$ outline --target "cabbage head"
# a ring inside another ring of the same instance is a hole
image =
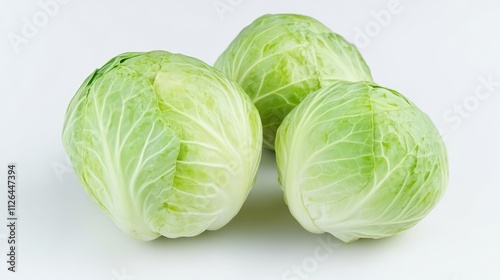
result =
[[[260,114],[263,126],[264,146],[270,149],[274,149],[276,131],[286,115],[310,93],[336,80],[357,81],[372,81],[369,69],[356,47],[318,21],[310,17],[292,14],[263,15],[241,31],[216,61],[215,66],[223,72],[230,78],[239,83],[255,104]]]
[[[291,213],[306,230],[315,233],[327,232],[347,243],[362,238],[383,238],[399,233],[413,226],[428,214],[438,202],[446,189],[448,177],[448,166],[446,149],[436,128],[429,118],[412,103],[398,92],[367,82],[352,82],[338,81],[307,96],[284,120],[278,131],[276,141],[276,153],[280,184]]]
[[[262,141],[261,123],[257,110],[240,86],[226,78],[221,72],[194,58],[162,51],[154,51],[146,53],[125,53],[114,58],[88,77],[69,104],[63,130],[63,143],[79,180],[91,197],[119,228],[137,239],[150,240],[162,235],[168,237],[195,236],[206,230],[216,230],[228,223],[238,212],[253,185],[261,155]]]

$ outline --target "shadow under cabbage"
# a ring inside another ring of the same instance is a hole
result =
[[[302,228],[290,213],[286,204],[283,198],[283,194],[278,184],[275,160],[275,155],[273,151],[263,150],[262,160],[260,164],[255,186],[249,194],[247,199],[239,212],[227,225],[220,229],[215,231],[207,231],[195,237],[170,239],[161,237],[153,241],[153,243],[159,243],[168,242],[170,247],[172,243],[203,243],[208,239],[212,240],[223,239],[228,242],[255,241],[259,239],[264,239],[276,241],[278,239],[283,241],[291,239],[303,238],[310,234]]]

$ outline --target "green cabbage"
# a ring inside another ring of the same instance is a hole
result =
[[[221,70],[230,78],[239,83],[252,100],[259,111],[263,123],[264,146],[273,150],[276,132],[280,124],[287,114],[310,93],[336,80],[359,81],[372,81],[370,71],[356,47],[348,42],[342,37],[334,33],[324,25],[316,20],[306,16],[289,14],[263,15],[241,31],[215,63],[215,67]]]
[[[284,120],[278,131],[275,145],[280,184],[291,213],[306,230],[316,233],[327,232],[346,242],[354,241],[359,238],[380,238],[393,235],[412,227],[431,211],[445,191],[448,178],[448,167],[446,149],[436,128],[428,117],[412,103],[397,92],[368,82],[354,82],[337,81],[307,96]]]
[[[206,230],[216,230],[228,223],[238,212],[253,185],[260,160],[262,143],[261,122],[257,110],[242,89],[217,70],[194,58],[162,51],[145,53],[127,53],[117,56],[88,77],[69,104],[63,131],[63,142],[78,178],[92,198],[113,220],[119,228],[138,239],[150,240],[162,235],[169,237],[194,236]]]

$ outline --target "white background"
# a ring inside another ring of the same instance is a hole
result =
[[[0,279],[91,279],[95,280],[168,279],[282,279],[285,275],[297,279],[412,279],[433,280],[500,279],[500,30],[500,2],[494,0],[454,1],[420,1],[400,0],[396,10],[388,11],[391,1],[252,1],[248,0],[162,1],[100,1],[66,0],[47,14],[40,4],[50,1],[1,1],[0,6],[0,191]],[[421,223],[403,234],[382,240],[365,240],[337,246],[320,260],[313,253],[329,236],[307,233],[290,215],[278,187],[273,155],[265,151],[256,186],[237,217],[221,230],[206,233],[194,238],[169,239],[161,238],[151,242],[139,242],[125,235],[94,204],[77,181],[67,162],[61,141],[62,126],[66,107],[79,86],[92,71],[121,52],[161,49],[193,56],[211,64],[245,25],[265,13],[303,13],[316,18],[358,46],[379,84],[396,89],[413,101],[430,116],[443,133],[449,151],[450,177],[448,190],[441,202]],[[18,166],[19,221],[18,274],[7,273],[5,261],[7,230],[6,225],[6,164],[14,161]],[[27,21],[36,24],[34,29],[23,32]],[[496,83],[487,88],[481,81],[489,79]],[[25,40],[11,42],[16,35]],[[293,274],[299,268],[303,274]]]

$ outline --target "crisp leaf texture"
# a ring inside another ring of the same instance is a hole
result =
[[[169,237],[194,236],[208,229],[215,230],[229,222],[239,210],[254,182],[261,154],[262,136],[260,120],[257,110],[239,86],[226,78],[221,73],[202,62],[193,58],[161,51],[146,53],[128,53],[118,56],[96,71],[86,80],[69,105],[63,133],[63,141],[79,180],[93,199],[114,221],[125,232],[138,239],[150,240],[162,235]]]
[[[381,238],[396,234],[414,225],[430,212],[445,191],[448,177],[448,168],[446,150],[437,130],[429,118],[399,93],[367,82],[350,82],[338,81],[311,94],[286,117],[278,131],[276,142],[276,152],[280,184],[291,212],[304,228],[315,233],[328,232],[347,243],[360,238]]]
[[[306,16],[289,14],[263,15],[241,31],[215,63],[215,67],[223,71],[226,75],[239,83],[251,98],[259,111],[263,125],[265,147],[273,149],[276,132],[280,124],[287,114],[310,93],[336,80],[359,81],[372,81],[370,71],[356,47],[315,19]]]

